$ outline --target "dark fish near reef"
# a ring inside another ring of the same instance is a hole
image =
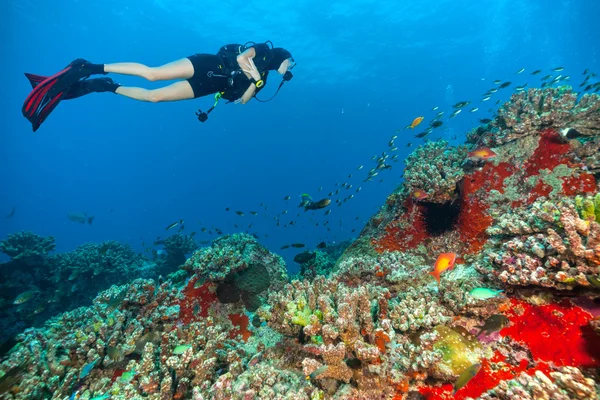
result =
[[[38,291],[33,290],[29,290],[18,295],[14,301],[13,304],[18,305],[22,304],[32,299],[37,292]]]
[[[453,395],[459,390],[465,386],[473,377],[477,375],[481,368],[481,364],[477,363],[465,369],[460,375],[454,385]]]
[[[168,225],[165,229],[165,231],[167,231],[176,227],[177,225],[182,224],[183,224],[184,221],[183,220],[179,220],[179,221],[174,222]]]
[[[244,216],[244,213],[241,211],[236,211],[235,213],[239,216]]]
[[[15,214],[16,210],[16,206],[13,206],[12,210],[7,214],[5,218],[7,219],[12,218]]]
[[[315,260],[317,254],[309,251],[305,251],[296,255],[294,258],[294,262],[301,264],[309,263]]]
[[[305,247],[305,244],[301,243],[295,243],[291,244],[291,247],[297,248],[301,248]]]
[[[596,288],[599,288],[600,290],[600,279],[591,275],[586,275],[586,278],[590,284]]]
[[[111,361],[115,362],[119,362],[124,360],[125,356],[123,350],[118,348],[117,346],[109,346],[107,349],[107,354]]]
[[[310,201],[304,205],[304,207],[305,211],[312,210],[318,210],[326,207],[331,203],[331,199],[326,198],[320,200],[316,202]]]
[[[536,70],[532,72],[531,75],[536,75],[542,72],[541,70]]]
[[[443,124],[443,122],[438,120],[433,121],[430,125],[433,128],[438,128],[442,126]]]
[[[454,108],[462,108],[472,103],[469,101],[461,101],[452,106]]]
[[[93,216],[89,216],[85,213],[79,212],[75,212],[73,213],[69,213],[68,212],[67,217],[70,221],[79,223],[84,224],[87,222],[90,226],[91,225],[93,220],[95,217]]]
[[[318,368],[310,374],[311,375],[306,376],[306,380],[314,379],[318,377],[324,373],[328,370],[328,365],[322,365],[322,366]]]
[[[484,324],[480,329],[476,336],[480,336],[483,333],[490,334],[499,331],[509,323],[509,319],[505,316],[501,314],[496,314],[491,316],[486,320]]]
[[[319,249],[323,249],[327,247],[326,243],[324,242],[319,242],[321,243],[317,244],[316,248]]]
[[[479,119],[479,122],[483,124],[487,124],[491,122],[492,122],[492,120],[487,118],[483,118],[485,119]]]
[[[564,70],[564,67],[560,66],[562,67],[557,67],[552,69],[552,71],[556,72],[560,72]]]
[[[148,343],[156,343],[160,342],[161,338],[161,337],[160,333],[154,331],[150,331],[141,336],[135,343],[135,353],[138,354],[142,354],[145,346]]]
[[[460,109],[455,110],[452,114],[451,114],[449,118],[451,119],[455,117],[460,113],[461,113],[462,110]]]
[[[284,245],[279,248],[282,250],[287,249],[291,246],[289,245]]]
[[[423,138],[431,133],[429,132],[425,131],[420,133],[416,135],[414,136],[418,138]]]
[[[107,304],[106,309],[107,313],[111,313],[112,312],[120,306],[122,302],[125,298],[127,294],[127,290],[123,289],[122,291],[112,297]]]
[[[499,87],[501,89],[509,87],[509,86],[513,83],[509,81],[507,82],[502,83]]]

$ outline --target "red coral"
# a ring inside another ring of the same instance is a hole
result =
[[[594,317],[580,307],[571,304],[567,299],[563,302],[540,306],[534,306],[519,300],[511,299],[511,309],[506,313],[512,323],[500,332],[502,336],[508,336],[527,345],[535,359],[552,362],[557,366],[600,367],[600,336],[587,332],[588,322]]]
[[[236,335],[241,335],[244,342],[251,336],[251,332],[248,330],[249,320],[248,316],[244,314],[231,314],[228,316],[234,327],[229,333],[229,338],[234,339],[238,336]]]
[[[570,145],[561,141],[557,132],[551,129],[547,129],[542,134],[538,143],[538,146],[531,157],[527,161],[524,165],[524,169],[528,177],[529,176],[539,175],[539,170],[545,169],[552,170],[558,165],[567,163],[568,159],[566,156],[570,149]]]
[[[497,351],[490,360],[482,360],[482,367],[478,374],[453,396],[453,387],[450,383],[439,386],[423,386],[418,389],[428,400],[477,398],[483,393],[497,386],[501,381],[513,379],[523,372],[532,376],[538,370],[548,375],[551,370],[550,365],[559,366],[596,367],[600,366],[600,337],[591,330],[588,324],[593,316],[581,308],[572,304],[568,300],[543,306],[534,306],[518,299],[511,299],[510,306],[504,310],[511,322],[509,326],[501,330],[500,335],[509,337],[528,346],[535,361],[535,365],[530,365],[527,360],[522,360],[518,366],[508,364],[505,357]]]
[[[459,400],[469,398],[476,398],[497,386],[501,381],[514,379],[524,371],[531,376],[538,370],[548,374],[551,369],[549,365],[545,363],[539,363],[534,366],[530,366],[527,360],[521,360],[520,364],[516,366],[506,363],[506,357],[497,351],[491,359],[483,359],[481,363],[481,369],[465,386],[452,395],[453,389],[453,384],[445,384],[439,387],[425,386],[419,388],[420,393],[424,395],[428,400],[441,399],[454,399]]]
[[[595,177],[591,174],[586,173],[576,176],[563,178],[563,193],[568,196],[572,196],[585,193],[594,193],[599,190],[597,188],[597,183]]]
[[[515,173],[515,167],[508,163],[504,162],[496,165],[490,163],[486,164],[479,170],[465,176],[462,187],[461,194],[461,210],[458,219],[458,229],[461,239],[467,246],[465,253],[474,253],[480,250],[488,239],[486,229],[492,224],[493,220],[487,213],[489,207],[482,198],[479,197],[492,190],[496,190],[503,194],[504,188],[504,180]]]
[[[188,324],[199,318],[204,318],[208,316],[208,309],[217,299],[214,289],[214,284],[207,282],[196,288],[195,284],[198,278],[189,279],[187,286],[182,291],[184,297],[179,301],[180,311],[180,319],[183,323]]]
[[[385,251],[403,251],[414,248],[430,236],[426,229],[423,213],[423,207],[409,198],[405,203],[406,211],[402,213],[400,220],[396,220],[388,224],[385,228],[385,232],[381,238],[372,240],[375,250],[381,253]],[[402,228],[398,227],[401,222],[405,226]]]

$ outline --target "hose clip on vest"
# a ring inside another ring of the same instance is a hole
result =
[[[264,81],[261,79],[260,79],[257,81],[253,80],[254,85],[255,83],[256,88],[260,88],[264,86]]]
[[[200,108],[195,114],[196,115],[198,120],[203,123],[208,119],[208,114],[212,112],[217,105],[223,94],[223,92],[217,92],[214,97],[215,101],[212,107],[207,110],[207,112],[203,112]]]

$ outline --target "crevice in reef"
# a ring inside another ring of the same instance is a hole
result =
[[[424,220],[427,232],[432,236],[438,236],[455,229],[460,211],[460,201],[451,201],[440,204],[434,203],[422,203],[423,207]]]

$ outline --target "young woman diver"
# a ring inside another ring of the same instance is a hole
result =
[[[283,48],[274,47],[269,41],[264,43],[249,42],[244,45],[231,44],[221,47],[217,54],[197,54],[157,67],[149,67],[143,64],[130,62],[107,64],[95,64],[82,59],[76,59],[61,71],[49,77],[30,74],[25,74],[34,88],[25,100],[22,110],[24,116],[32,123],[33,131],[37,130],[42,123],[62,100],[71,99],[95,92],[110,92],[140,101],[157,102],[185,100],[215,94],[215,105],[205,113],[199,111],[198,118],[203,123],[220,98],[234,102],[244,104],[251,100],[266,84],[269,71],[276,71],[283,76],[282,84],[292,78],[290,70],[295,64],[291,53]],[[137,76],[149,81],[178,80],[177,82],[161,88],[151,90],[137,87],[125,87],[107,77],[88,79],[91,75],[100,75],[109,73]]]

